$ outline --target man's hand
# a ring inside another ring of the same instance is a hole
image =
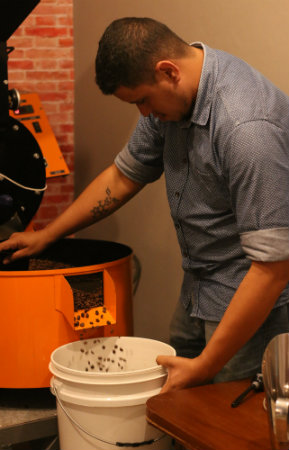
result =
[[[158,364],[164,366],[168,371],[168,377],[166,382],[161,391],[161,393],[167,392],[169,391],[182,389],[203,384],[209,382],[212,377],[210,376],[202,357],[202,355],[192,359],[183,357],[167,356],[159,355],[156,360]]]
[[[34,255],[41,253],[50,243],[47,234],[44,230],[34,232],[29,232],[13,233],[10,238],[0,244],[0,258],[4,257],[3,258],[3,264],[8,264],[17,260]]]

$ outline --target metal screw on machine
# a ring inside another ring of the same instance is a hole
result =
[[[248,394],[250,392],[253,390],[256,392],[260,392],[264,390],[263,380],[263,376],[261,373],[257,373],[250,385],[245,391],[232,402],[231,407],[234,408],[240,405],[241,403]]]

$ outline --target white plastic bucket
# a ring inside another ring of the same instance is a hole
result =
[[[150,425],[146,422],[146,401],[151,397],[158,394],[166,379],[167,374],[164,368],[156,364],[156,356],[160,354],[175,355],[175,350],[167,344],[155,340],[133,337],[111,337],[107,338],[97,338],[73,342],[59,347],[52,353],[49,368],[53,376],[51,380],[51,390],[57,399],[57,407],[60,450],[77,450],[126,449],[137,448],[143,450],[169,450],[171,446],[171,438]]]

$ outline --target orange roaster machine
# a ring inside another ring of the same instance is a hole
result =
[[[132,250],[125,245],[113,242],[70,238],[60,240],[36,258],[5,266],[0,262],[1,321],[0,354],[2,366],[0,373],[0,388],[34,388],[49,387],[50,375],[48,368],[51,353],[57,347],[76,340],[95,337],[133,334],[132,305]],[[46,188],[46,178],[69,175],[68,169],[37,94],[31,93],[20,94],[14,89],[8,90],[7,56],[13,49],[6,46],[6,41],[37,3],[39,0],[29,0],[19,5],[17,18],[13,12],[13,21],[7,21],[4,16],[0,18],[0,240],[6,240],[14,231],[22,231],[31,226],[31,221],[39,207]],[[6,10],[13,7],[13,2],[7,0]]]

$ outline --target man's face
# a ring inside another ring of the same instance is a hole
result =
[[[151,84],[142,84],[134,88],[129,88],[122,86],[115,91],[114,95],[121,100],[136,105],[143,116],[147,116],[151,113],[155,117],[164,122],[169,121],[179,121],[185,118],[190,114],[192,105],[192,99],[185,96],[175,84],[165,80],[161,80]]]

